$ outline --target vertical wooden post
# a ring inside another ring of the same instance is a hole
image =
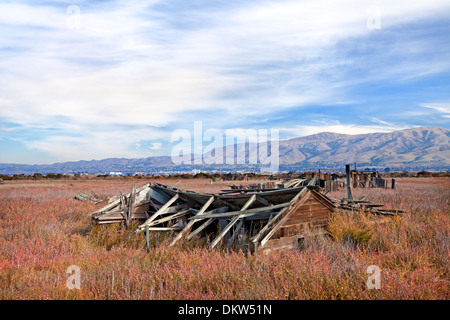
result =
[[[135,200],[136,194],[136,186],[134,185],[133,184],[132,189],[130,194],[128,210],[125,223],[126,223],[127,230],[131,221],[134,209]]]
[[[146,234],[146,244],[147,254],[149,251],[149,225],[147,225],[145,226]]]
[[[391,188],[394,189],[395,189],[395,179],[392,179],[392,181]]]
[[[352,196],[350,182],[351,184],[350,177],[350,165],[346,165],[346,172],[347,188],[348,200],[352,200]]]

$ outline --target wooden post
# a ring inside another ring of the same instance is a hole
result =
[[[147,225],[145,226],[146,234],[146,242],[147,254],[149,251],[149,225]]]
[[[136,187],[134,184],[132,187],[132,192],[131,190],[129,201],[128,210],[125,223],[126,223],[126,228],[128,229],[130,223],[132,218],[134,208],[136,193]]]
[[[346,172],[347,188],[348,200],[352,200],[352,196],[350,184],[351,183],[350,180],[350,165],[346,165]]]
[[[395,189],[395,179],[392,179],[392,181],[391,188],[394,189]]]

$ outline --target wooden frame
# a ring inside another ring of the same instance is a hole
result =
[[[90,214],[94,222],[98,224],[123,223],[128,228],[132,220],[144,220],[131,235],[131,237],[145,230],[146,243],[148,248],[149,232],[162,232],[166,231],[177,232],[170,245],[174,245],[184,237],[188,242],[196,236],[201,236],[211,225],[215,224],[223,226],[209,244],[209,248],[213,250],[223,239],[228,238],[228,245],[232,245],[241,230],[251,230],[254,236],[248,235],[248,245],[253,244],[254,251],[265,251],[280,248],[296,247],[298,239],[314,233],[318,234],[326,232],[327,218],[338,209],[351,210],[365,210],[374,214],[390,216],[403,213],[397,210],[386,210],[377,205],[362,200],[342,199],[332,199],[323,194],[323,190],[316,185],[318,180],[316,176],[305,185],[299,187],[300,181],[290,182],[291,187],[240,193],[225,193],[213,194],[190,191],[155,183],[149,183],[137,188],[133,185],[131,192],[126,195],[121,195],[117,200]],[[317,230],[309,230],[314,226]]]

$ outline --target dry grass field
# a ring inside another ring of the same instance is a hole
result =
[[[330,223],[331,237],[306,239],[301,249],[260,255],[220,248],[209,250],[199,241],[183,242],[173,247],[168,247],[169,239],[167,234],[152,235],[150,252],[146,252],[144,234],[127,240],[133,229],[127,230],[118,225],[92,226],[87,214],[104,205],[75,200],[74,196],[84,191],[91,191],[107,197],[129,192],[133,184],[140,186],[148,180],[117,180],[7,181],[0,185],[0,299],[252,299],[448,299],[450,295],[449,239],[450,223],[449,212],[450,178],[397,178],[397,190],[383,189],[354,189],[354,197],[365,196],[367,200],[405,211],[403,216],[392,218],[388,224],[368,225],[366,215],[356,212],[336,212]],[[215,192],[227,188],[231,183],[215,183],[211,185],[209,180],[159,180],[159,182],[191,190]],[[371,264],[381,268],[381,289],[369,289],[366,283],[369,276],[367,269]],[[71,264],[80,267],[80,289],[68,289],[66,282],[69,276],[66,271]],[[334,197],[345,197],[344,191],[330,194]]]

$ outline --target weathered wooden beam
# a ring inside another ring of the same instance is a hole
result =
[[[145,226],[151,222],[156,219],[156,217],[165,212],[170,206],[173,203],[177,200],[178,200],[179,196],[180,195],[176,194],[167,202],[157,211],[148,219],[141,225],[137,228],[137,230],[129,237],[133,237],[134,236],[145,228]]]
[[[96,219],[107,218],[109,216],[116,214],[121,214],[123,218],[125,214],[126,213],[122,210],[112,210],[114,211],[110,211],[100,216],[93,218]]]
[[[116,223],[119,221],[111,221],[107,220],[109,221],[98,221],[97,223],[98,225],[109,224]]]
[[[240,215],[236,215],[231,221],[222,231],[212,242],[209,247],[212,249],[213,248],[217,245],[217,244],[231,228],[242,216]],[[247,201],[241,209],[241,211],[243,211],[247,209],[256,199],[256,195],[254,193]]]
[[[116,200],[97,210],[89,214],[88,216],[93,216],[93,215],[106,212],[119,205],[120,203],[120,199],[116,199]],[[136,189],[136,193],[138,193],[145,189],[149,187],[151,185],[148,183]],[[130,196],[130,192],[129,194],[125,195],[125,197],[129,197]]]
[[[126,228],[128,228],[129,224],[130,223],[134,208],[136,197],[136,186],[133,184],[129,199],[128,204],[129,202],[126,218],[125,220]]]
[[[208,220],[201,225],[196,229],[189,234],[186,238],[187,240],[191,240],[194,236],[203,230],[213,222],[216,220],[213,218],[209,218]]]
[[[156,220],[153,221],[145,225],[148,226],[152,226],[160,224],[164,222],[170,221],[170,220],[178,218],[186,215],[190,213],[191,211],[191,209],[187,209],[176,213],[172,215]]]
[[[125,220],[123,216],[121,215],[119,216],[105,216],[107,217],[103,216],[99,217],[95,220],[99,221],[103,221],[116,220]]]
[[[148,230],[151,231],[177,231],[182,229],[183,228],[176,226],[172,226],[174,227],[148,227]]]
[[[182,230],[174,239],[171,243],[170,246],[173,246],[183,235],[186,231],[190,230],[190,228],[194,225],[195,221],[196,220],[191,220]],[[212,195],[208,200],[201,208],[197,213],[196,216],[201,216],[206,210],[213,202],[215,199],[214,195],[213,197]]]
[[[265,206],[269,206],[270,204],[271,203],[262,197],[258,195],[257,194],[256,199],[257,201],[265,205]]]
[[[348,200],[351,200],[352,198],[351,188],[350,183],[350,165],[346,165],[346,176],[347,186],[347,190]]]
[[[282,216],[279,220],[274,226],[260,242],[262,247],[264,245],[276,231],[279,226],[281,226],[290,215],[289,214],[285,214],[287,215]],[[303,197],[303,198],[298,201],[300,202],[295,203],[294,206],[301,206],[304,202],[307,197]],[[274,221],[275,219],[271,220]]]
[[[259,188],[257,189],[238,189],[224,190],[220,190],[223,192],[219,193],[219,195],[223,195],[236,193],[243,194],[241,193],[259,192],[264,192],[269,191],[280,190],[276,188]]]
[[[199,217],[195,216],[188,219],[190,220],[194,220],[214,218],[218,219],[221,218],[231,218],[237,215],[243,215],[244,217],[248,217],[256,215],[263,213],[280,209],[290,206],[294,202],[290,201],[290,202],[283,203],[276,205],[270,205],[266,207],[262,207],[254,208],[242,211],[233,211],[221,213],[206,213]]]
[[[194,236],[203,230],[213,222],[217,219],[213,218],[208,218],[207,221],[202,224],[196,229],[187,235],[187,240],[191,240]],[[202,216],[207,214],[220,213],[226,212],[228,209],[228,207],[221,207],[204,213]]]
[[[233,210],[239,210],[239,207],[221,198],[216,198],[216,202],[223,205],[227,206]]]

